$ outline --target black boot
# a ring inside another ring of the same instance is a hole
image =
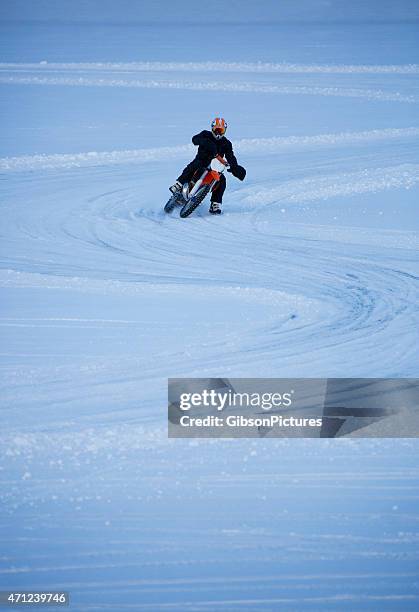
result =
[[[212,214],[221,214],[221,207],[220,203],[216,202],[211,202],[210,209],[209,207],[209,212]]]
[[[176,181],[173,185],[169,187],[169,190],[174,194],[182,190],[182,183],[178,181]]]

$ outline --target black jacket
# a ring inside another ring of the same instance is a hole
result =
[[[192,137],[193,144],[199,147],[197,157],[202,163],[204,165],[208,164],[213,157],[218,154],[224,157],[230,166],[230,170],[232,174],[241,180],[243,180],[246,173],[245,169],[238,165],[238,163],[233,151],[232,143],[225,137],[218,139],[214,137],[211,131],[205,130]]]

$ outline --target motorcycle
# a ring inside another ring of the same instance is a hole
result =
[[[216,186],[220,179],[221,175],[229,165],[222,156],[218,155],[212,159],[210,164],[204,171],[200,177],[194,182],[184,184],[181,190],[173,194],[164,207],[165,213],[171,213],[176,206],[181,206],[180,215],[181,218],[186,218],[200,205],[210,191]]]

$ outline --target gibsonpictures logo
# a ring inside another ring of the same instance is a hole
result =
[[[257,428],[264,427],[271,428],[278,427],[285,428],[294,427],[298,428],[305,427],[322,427],[322,418],[310,418],[284,417],[281,415],[273,415],[258,417],[248,417],[241,415],[232,415],[225,417],[227,418],[211,415],[202,418],[198,417],[191,417],[188,415],[183,415],[180,419],[180,425],[183,427],[223,427],[234,428],[257,427]]]

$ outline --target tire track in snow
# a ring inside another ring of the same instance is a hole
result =
[[[222,284],[234,287],[247,288],[251,292],[258,288],[284,292],[299,299],[302,303],[294,302],[298,315],[290,325],[284,323],[282,311],[276,321],[260,321],[240,336],[210,343],[205,357],[207,369],[216,368],[222,362],[226,369],[242,368],[246,372],[254,367],[255,359],[264,364],[264,371],[281,362],[283,368],[298,355],[303,368],[313,371],[313,354],[335,349],[340,350],[348,344],[357,344],[365,358],[359,357],[358,366],[361,370],[371,366],[371,335],[375,336],[383,349],[382,368],[391,363],[393,337],[385,332],[401,314],[413,326],[417,317],[414,306],[417,295],[416,283],[414,279],[371,262],[364,262],[360,273],[357,249],[352,255],[344,254],[346,249],[336,244],[335,261],[330,259],[330,244],[319,240],[309,246],[299,239],[266,236],[255,231],[252,217],[246,217],[235,223],[222,222],[214,235],[212,218],[191,218],[188,227],[188,276],[183,279],[184,259],[184,223],[170,218],[156,229],[144,230],[151,222],[150,211],[144,210],[138,221],[143,230],[141,246],[136,238],[137,231],[127,225],[124,232],[119,225],[100,221],[104,214],[112,205],[114,218],[118,220],[126,205],[126,201],[112,203],[105,198],[96,211],[92,228],[96,240],[118,247],[124,245],[128,259],[130,254],[138,260],[153,261],[153,274],[148,282],[157,282],[161,274],[171,278],[180,289],[185,282],[202,284],[208,288]],[[202,347],[198,346],[189,352],[188,371],[202,371]],[[415,341],[409,333],[405,338],[405,349],[407,355],[414,349]],[[214,278],[213,268],[225,271],[222,281]],[[310,319],[303,306],[305,300],[315,319]],[[387,183],[377,181],[370,187],[374,190]],[[353,190],[357,190],[357,173],[354,173]],[[326,177],[323,182],[323,189],[330,179]],[[322,311],[329,313],[322,321]],[[263,215],[263,209],[258,211],[258,216]],[[206,244],[204,253],[201,245]],[[319,196],[313,193],[314,200]]]
[[[336,375],[342,374],[342,363],[347,355],[357,354],[357,362],[349,362],[354,373],[374,373],[375,355],[379,349],[381,372],[394,374],[394,338],[396,334],[403,356],[399,370],[404,373],[408,363],[412,364],[415,342],[411,332],[417,323],[415,281],[395,268],[377,264],[375,256],[369,258],[367,249],[332,241],[334,255],[331,259],[331,241],[322,240],[321,234],[311,243],[301,238],[265,235],[260,232],[253,215],[226,215],[220,219],[197,215],[186,221],[166,217],[143,197],[156,177],[125,167],[116,172],[114,168],[30,176],[22,189],[27,193],[29,182],[33,196],[42,202],[42,216],[36,207],[15,207],[7,214],[9,249],[15,259],[11,266],[17,270],[38,271],[47,270],[48,279],[54,274],[96,279],[100,286],[109,281],[120,283],[111,290],[123,292],[126,283],[142,289],[145,299],[163,282],[167,287],[167,300],[179,304],[178,296],[187,293],[187,308],[193,312],[197,289],[212,297],[216,290],[223,294],[227,304],[239,292],[247,292],[251,303],[263,289],[279,299],[276,317],[262,317],[231,333],[213,333],[203,343],[201,335],[187,341],[187,349],[155,347],[145,356],[128,355],[101,361],[99,369],[77,373],[80,397],[88,393],[99,405],[102,397],[115,398],[120,393],[134,403],[140,381],[158,380],[162,375],[162,363],[170,363],[173,376],[217,374],[222,363],[224,375],[256,375],[278,375],[279,367],[282,374],[322,375],[321,363],[330,363],[330,354],[336,355]],[[359,189],[359,172],[300,179],[286,186],[288,197],[315,199],[332,195],[345,179],[345,193]],[[417,165],[399,166],[368,171],[364,176],[363,190],[377,190],[405,186],[407,181],[416,180]],[[350,138],[367,143],[370,139],[397,138],[416,135],[417,127],[407,131],[377,131],[338,135],[338,141],[346,142]],[[57,405],[69,397],[75,370],[64,366],[65,382],[45,387],[45,393],[56,399]],[[260,146],[317,146],[319,141],[302,138],[297,141],[267,139]],[[267,197],[263,194],[257,213],[259,219],[277,192]],[[336,142],[336,134],[322,136],[322,146]],[[244,145],[254,149],[254,141],[245,141]],[[288,297],[281,307],[280,292]],[[104,295],[108,293],[108,285],[103,285]],[[149,416],[147,407],[141,418]],[[10,180],[20,183],[18,175]],[[239,199],[246,191],[240,189]]]

